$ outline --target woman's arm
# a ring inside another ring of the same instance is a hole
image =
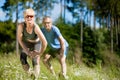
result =
[[[23,24],[21,23],[19,24],[18,24],[17,37],[18,41],[20,45],[28,56],[29,50],[28,49],[24,44],[22,40],[23,34],[22,35],[23,29]]]
[[[44,36],[42,32],[37,24],[35,24],[35,32],[38,36],[42,44],[41,45],[40,51],[39,54],[42,55],[45,50],[47,46],[47,42],[45,37]]]
[[[39,38],[35,39],[37,40],[33,40],[27,39],[27,40],[32,43],[36,43],[39,42]]]

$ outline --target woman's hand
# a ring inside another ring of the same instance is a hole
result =
[[[39,52],[35,50],[33,51],[29,51],[31,52],[27,55],[32,59],[38,55],[39,55]]]

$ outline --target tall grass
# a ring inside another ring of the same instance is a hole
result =
[[[82,63],[79,65],[73,64],[69,64],[67,61],[67,73],[69,77],[69,79],[67,80],[120,80],[120,68],[116,68],[114,65],[105,67],[103,67],[99,64],[93,68],[91,68],[87,67],[84,63]],[[20,63],[19,56],[15,56],[17,55],[13,53],[9,53],[9,54],[0,55],[0,80],[32,80],[31,77],[24,72]],[[52,75],[46,68],[43,64],[41,60],[40,65],[41,65],[40,69],[41,67],[40,75],[38,80],[64,80],[61,76],[59,79],[58,75],[61,69],[60,66],[59,62],[55,59],[53,59],[52,62],[54,68],[57,75],[57,77],[52,76]],[[28,58],[29,63],[31,64],[30,60]]]

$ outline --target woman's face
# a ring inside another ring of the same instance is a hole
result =
[[[32,25],[34,23],[34,19],[35,15],[31,12],[27,12],[24,18],[25,18],[25,22],[30,25]]]

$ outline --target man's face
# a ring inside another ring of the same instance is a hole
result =
[[[44,18],[43,24],[46,29],[46,30],[50,31],[51,30],[52,22],[50,18],[46,18],[45,20]]]

